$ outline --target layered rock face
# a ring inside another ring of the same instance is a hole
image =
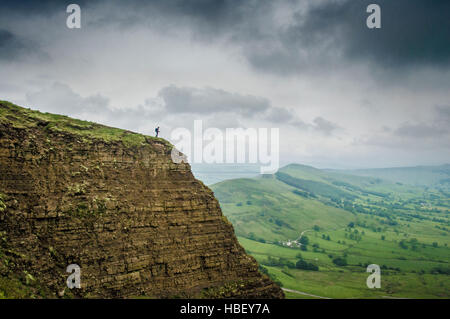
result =
[[[0,212],[0,232],[3,238],[3,258],[8,258],[9,273],[24,273],[50,291],[50,296],[99,297],[115,298],[144,296],[157,298],[196,297],[283,298],[283,291],[266,276],[259,273],[256,261],[247,255],[236,239],[232,226],[222,214],[220,207],[211,190],[193,177],[188,164],[174,164],[171,159],[171,145],[164,140],[144,136],[87,122],[26,110],[8,103],[0,102],[0,191],[4,205]],[[81,268],[81,289],[68,289],[66,266],[77,263]]]

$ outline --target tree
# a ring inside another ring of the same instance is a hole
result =
[[[337,257],[332,260],[332,261],[335,265],[340,266],[347,266],[347,262],[345,258],[341,257]]]
[[[383,234],[381,237],[381,240],[385,240],[385,236]]]
[[[438,247],[438,243],[436,242],[434,242],[432,243],[433,247],[437,248]]]
[[[308,245],[309,243],[309,238],[306,236],[302,236],[300,240],[300,243],[303,245]]]
[[[399,246],[403,249],[408,249],[407,244],[406,246],[405,240],[401,240],[399,243]]]
[[[314,225],[313,227],[314,231],[319,231],[320,229],[321,228],[317,225]]]
[[[350,222],[348,225],[348,227],[353,228],[354,226],[354,222]]]
[[[299,269],[308,270],[317,271],[319,270],[318,266],[308,262],[302,259],[299,259],[296,264],[296,268]]]

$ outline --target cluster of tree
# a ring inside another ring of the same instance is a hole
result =
[[[343,257],[337,257],[332,260],[332,261],[335,265],[340,266],[347,266],[347,260]]]
[[[403,239],[399,242],[399,246],[403,249],[407,249],[410,248],[414,251],[417,251],[420,244],[418,240],[416,238],[412,238],[407,241]],[[437,247],[437,243],[435,241],[433,244],[433,247]],[[425,244],[422,244],[422,247],[425,247]]]
[[[307,270],[318,271],[319,269],[320,268],[316,265],[312,263],[310,263],[302,259],[299,259],[296,264],[296,268],[298,269]]]
[[[392,270],[400,272],[402,270],[398,267],[390,267],[384,264],[380,267],[380,268],[384,270]],[[359,266],[364,268],[365,270],[370,264],[374,264],[371,262],[369,262],[364,264],[360,263],[358,264]]]
[[[262,261],[261,264],[268,266],[285,267],[291,268],[295,268],[295,264],[292,262],[284,258],[277,258],[269,256],[268,257],[266,261]]]
[[[296,268],[298,269],[307,270],[316,271],[320,270],[318,266],[303,259],[303,258],[300,253],[296,256],[300,259],[296,262]]]
[[[293,227],[287,223],[280,219],[276,218],[269,218],[268,221],[275,224],[280,227],[285,227],[289,229],[293,229]]]
[[[397,221],[390,218],[385,219],[387,220],[381,220],[380,223],[382,224],[386,224],[390,226],[394,226],[398,225],[398,222]]]
[[[345,233],[345,238],[350,238],[348,239],[354,240],[358,242],[362,240],[362,235],[353,232],[349,234]]]
[[[441,266],[440,267],[436,267],[431,270],[430,273],[435,274],[441,274],[450,275],[450,268],[445,268]]]
[[[439,225],[436,225],[435,228],[440,229],[445,231],[449,231],[449,229],[444,226],[440,227]]]
[[[284,258],[275,258],[270,256],[265,260],[260,263],[266,266],[279,267],[286,267],[292,269],[296,268],[299,269],[316,271],[320,270],[318,266],[303,259],[303,258],[300,253],[297,256],[299,259],[295,264],[292,262]]]
[[[306,246],[307,245],[309,244],[309,238],[306,236],[302,236],[300,240],[299,239],[299,243],[301,243],[301,244]]]
[[[305,198],[316,198],[318,197],[313,194],[308,192],[295,189],[291,192],[297,195],[301,196]]]

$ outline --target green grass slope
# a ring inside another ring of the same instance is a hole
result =
[[[101,139],[107,141],[120,141],[129,146],[138,146],[145,145],[148,140],[157,141],[171,148],[172,146],[169,142],[163,139],[144,135],[126,130],[111,127],[92,122],[71,118],[67,116],[41,112],[21,107],[7,101],[0,100],[0,123],[11,125],[21,128],[31,128],[40,126],[47,130],[55,132],[66,132],[88,138]]]
[[[351,213],[339,208],[326,205],[319,201],[301,196],[293,192],[297,189],[276,179],[262,179],[239,179],[222,182],[211,186],[229,220],[233,223],[237,235],[271,242],[295,238],[303,231],[310,229],[315,225],[329,229],[343,227],[349,223],[354,217]]]

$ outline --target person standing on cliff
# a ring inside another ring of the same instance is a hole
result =
[[[158,137],[160,130],[159,126],[155,128],[156,137]]]

